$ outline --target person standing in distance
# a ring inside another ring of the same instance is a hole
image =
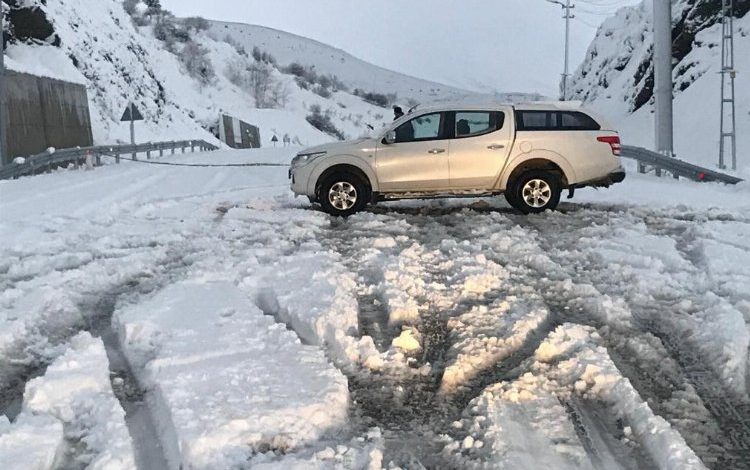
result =
[[[404,113],[402,108],[398,106],[394,106],[393,108],[394,114],[394,121],[399,119],[400,117],[404,116]]]

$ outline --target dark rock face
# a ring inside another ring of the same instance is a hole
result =
[[[60,38],[56,34],[53,26],[40,6],[46,5],[46,0],[41,0],[30,6],[26,3],[22,3],[18,0],[3,0],[9,8],[6,18],[7,25],[3,32],[3,38],[4,42],[20,41],[25,42],[41,42],[50,44],[56,46],[60,46]]]
[[[653,97],[654,79],[652,28],[652,12],[650,0],[646,0],[642,5],[621,10],[615,18],[603,24],[590,48],[585,61],[573,76],[573,93],[576,100],[592,101],[603,96],[612,97],[601,83],[610,84],[619,79],[621,85],[629,90],[629,95],[622,97],[628,104],[628,111],[634,112],[650,102]],[[696,41],[697,34],[721,22],[722,0],[673,0],[673,55],[675,88],[677,93],[686,90],[703,73],[696,63],[685,62],[686,57],[697,47],[704,46]],[[750,0],[735,0],[735,16],[742,19],[750,10]],[[631,30],[629,35],[615,30],[625,27]],[[605,59],[599,56],[608,53],[612,56]],[[622,41],[619,45],[607,44],[614,41]]]

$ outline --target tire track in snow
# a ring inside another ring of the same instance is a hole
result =
[[[571,276],[579,282],[594,285],[604,293],[622,298],[627,301],[637,327],[659,339],[673,363],[678,364],[677,378],[658,377],[659,369],[655,369],[644,376],[642,368],[628,360],[626,351],[611,354],[617,365],[649,401],[654,409],[677,428],[708,467],[718,469],[750,469],[750,402],[746,396],[740,396],[722,385],[723,381],[711,366],[707,364],[689,337],[674,330],[675,325],[664,320],[664,314],[673,310],[680,299],[653,298],[646,305],[629,294],[631,285],[613,285],[605,283],[608,266],[588,260],[584,269],[568,256],[576,246],[569,241],[579,239],[574,233],[595,224],[607,226],[620,215],[604,211],[596,211],[592,208],[579,221],[554,217],[515,218],[518,223],[527,226],[541,237],[546,245],[555,248],[548,253],[562,266],[571,266]],[[659,236],[675,239],[675,246],[684,259],[697,269],[702,265],[701,253],[693,248],[695,235],[689,225],[675,226],[662,214],[644,212],[638,216],[651,231]],[[671,412],[668,402],[674,396],[667,383],[675,384],[675,380],[689,383],[714,422],[703,423],[696,419],[687,424]],[[700,306],[704,302],[683,282],[676,283],[684,287],[682,298],[692,299]],[[705,289],[709,287],[700,273],[691,284]],[[698,217],[694,215],[675,219],[684,224],[693,223]],[[566,230],[573,233],[571,237],[559,237]],[[658,388],[662,389],[661,393],[653,393]],[[647,376],[655,372],[657,377]]]
[[[510,281],[519,285],[533,286],[534,290],[541,293],[549,312],[547,320],[527,338],[523,345],[509,357],[497,363],[478,378],[467,391],[455,397],[454,403],[463,407],[486,386],[503,381],[513,381],[525,372],[524,363],[530,359],[548,334],[564,322],[573,322],[583,324],[593,324],[592,318],[582,309],[575,306],[575,298],[568,298],[556,288],[555,282],[561,280],[554,277],[568,279],[563,267],[553,263],[551,272],[546,271],[551,267],[533,259],[534,254],[543,254],[546,250],[534,243],[527,252],[513,253],[517,246],[504,247],[499,258],[494,250],[498,247],[488,246],[488,256],[496,262],[509,268],[512,273]],[[409,218],[410,223],[415,224],[415,219],[426,218],[432,223],[443,224],[446,233],[462,241],[486,246],[486,233],[476,227],[491,227],[503,230],[512,228],[514,224],[507,218],[487,220],[486,215],[497,212],[489,210],[470,211],[460,208],[418,208],[397,211]],[[656,467],[643,449],[633,449],[621,447],[602,449],[608,452],[616,451],[618,459],[626,454],[643,469]],[[611,423],[601,421],[598,428],[612,430]],[[603,458],[592,452],[591,461],[595,464]],[[492,292],[494,296],[507,295],[507,292]],[[615,439],[611,435],[607,442],[614,445]]]
[[[136,461],[140,470],[162,470],[167,468],[162,446],[162,437],[157,430],[156,423],[145,401],[148,392],[139,385],[119,346],[117,335],[112,329],[111,319],[117,302],[124,299],[131,302],[160,288],[182,276],[190,266],[190,257],[198,252],[193,248],[180,244],[169,249],[165,258],[156,259],[154,266],[148,266],[140,273],[126,278],[102,291],[85,291],[76,293],[80,315],[79,321],[64,328],[42,324],[34,325],[40,335],[62,352],[67,341],[83,330],[103,340],[109,361],[111,385],[126,414],[126,420],[136,455]],[[17,344],[18,354],[28,355],[30,347],[33,358],[16,359],[18,364],[2,371],[9,378],[0,392],[0,410],[13,421],[20,411],[26,383],[36,377],[44,375],[48,365],[55,361],[55,356],[35,354],[33,344]],[[67,442],[69,448],[61,468],[66,468],[76,462],[76,456],[85,451],[85,442]],[[4,356],[12,364],[14,355],[12,351]]]
[[[387,300],[380,294],[375,297],[378,301],[375,325],[368,316],[373,300],[373,292],[385,277],[378,259],[373,263],[362,263],[374,241],[386,236],[401,236],[397,245],[390,247],[392,251],[406,250],[416,245],[424,252],[439,252],[441,240],[453,238],[445,225],[431,222],[426,218],[418,222],[386,216],[376,216],[377,222],[383,223],[380,230],[372,231],[366,221],[361,229],[355,218],[345,221],[333,220],[329,239],[322,242],[339,252],[347,267],[357,273],[361,284],[359,290],[368,294],[359,296],[360,306],[361,335],[371,331],[379,332],[382,336],[376,340],[384,350],[388,349],[401,323],[417,328],[422,336],[422,353],[404,374],[390,372],[378,373],[361,371],[348,374],[354,407],[353,419],[364,423],[366,427],[377,426],[382,428],[386,446],[384,460],[406,468],[430,468],[441,469],[454,468],[441,456],[442,445],[439,435],[463,411],[453,403],[444,399],[439,392],[448,342],[447,320],[470,307],[458,304],[447,281],[462,265],[455,266],[441,253],[427,266],[417,267],[423,291],[415,297],[419,314],[418,319],[407,319],[394,325],[389,323]],[[430,367],[427,374],[419,372],[424,365]],[[397,228],[388,230],[389,224]]]

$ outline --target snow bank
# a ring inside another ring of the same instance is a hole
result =
[[[5,416],[0,416],[0,457],[4,470],[46,470],[54,468],[55,463],[60,459],[65,451],[63,425],[60,421],[49,415],[36,415],[29,413],[22,413],[15,422],[11,425]]]
[[[597,345],[599,337],[592,328],[577,325],[565,324],[552,333],[536,352],[537,361],[533,367],[534,373],[549,379],[562,389],[562,393],[574,393],[588,398],[601,400],[609,404],[614,412],[632,429],[633,436],[648,452],[659,468],[672,470],[705,469],[703,463],[687,445],[682,437],[663,418],[656,416],[627,379],[617,369],[608,354],[606,348]]]
[[[18,43],[8,45],[5,54],[5,65],[7,69],[21,73],[86,85],[86,79],[81,73],[71,62],[68,56],[60,49],[54,47],[33,45]]]
[[[70,348],[47,368],[44,376],[27,382],[22,411],[17,422],[11,425],[0,423],[0,461],[9,462],[17,468],[53,468],[65,461],[68,465],[81,466],[93,470],[128,470],[136,467],[131,441],[125,421],[125,414],[111,388],[107,356],[101,340],[92,338],[88,333],[81,333],[70,341]]]
[[[464,418],[454,424],[456,438],[444,450],[459,462],[468,463],[478,458],[487,459],[495,466],[511,466],[515,468],[539,468],[540,462],[548,468],[593,468],[562,404],[580,399],[604,403],[608,408],[607,415],[623,419],[623,433],[646,450],[657,467],[666,470],[706,469],[703,464],[678,433],[662,418],[654,414],[630,383],[617,369],[604,347],[597,345],[600,339],[593,328],[572,324],[565,324],[549,335],[536,351],[530,371],[512,382],[503,382],[489,387],[469,404]],[[597,428],[589,426],[589,432]]]
[[[259,276],[250,276],[243,281],[244,287],[250,292],[255,292],[258,303],[263,310],[294,330],[305,344],[325,346],[334,361],[341,366],[364,364],[370,358],[379,354],[371,337],[358,338],[358,305],[355,293],[356,282],[353,274],[340,267],[340,259],[331,253],[311,252],[281,258]]]
[[[118,311],[115,320],[127,358],[140,373],[142,382],[156,393],[154,408],[171,464],[175,469],[181,464],[190,469],[224,469],[245,461],[256,452],[274,451],[284,453],[316,440],[327,431],[343,427],[348,411],[348,390],[346,378],[330,365],[319,348],[303,346],[294,333],[261,312],[241,290],[227,282],[185,281],[168,287],[147,301]]]
[[[525,376],[516,383],[516,390],[507,390],[501,385],[489,387],[471,402],[462,419],[453,423],[454,433],[460,437],[447,445],[444,450],[461,468],[508,468],[530,470],[545,468],[565,470],[588,470],[593,468],[565,410],[556,396],[549,391],[524,384]]]

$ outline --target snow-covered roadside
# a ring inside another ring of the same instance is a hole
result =
[[[125,422],[125,414],[112,390],[106,352],[101,340],[92,338],[88,333],[82,333],[71,340],[68,350],[48,367],[43,377],[34,379],[27,384],[21,414],[13,424],[8,424],[6,417],[0,417],[0,460],[7,469],[43,469],[80,467],[95,470],[129,470],[135,468],[135,459],[130,437]]]

